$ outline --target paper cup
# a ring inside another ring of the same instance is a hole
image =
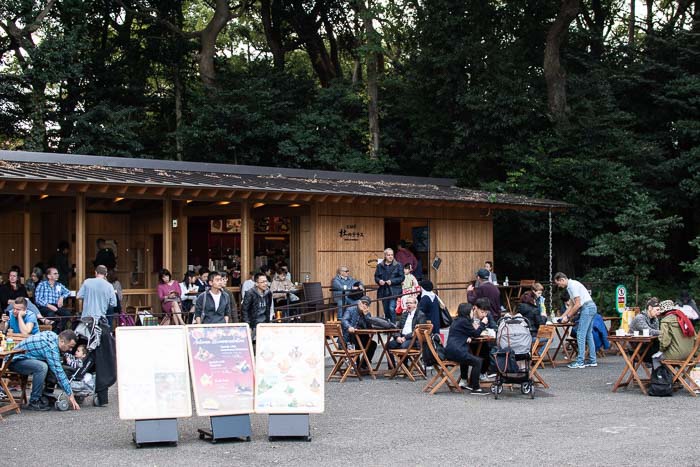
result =
[[[642,335],[645,337],[649,337],[650,333],[649,335],[649,329],[643,329],[642,331]]]
[[[633,334],[634,337],[638,337],[639,335],[639,331],[634,331]]]

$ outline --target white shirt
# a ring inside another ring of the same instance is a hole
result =
[[[405,322],[404,326],[402,330],[402,335],[405,336],[411,334],[412,330],[412,323],[415,313],[415,309],[414,311],[409,313]]]
[[[247,291],[251,290],[255,285],[255,282],[251,279],[245,280],[241,288],[241,301],[245,295]]]
[[[567,287],[567,290],[572,301],[577,297],[580,297],[580,304],[582,305],[592,300],[591,296],[585,286],[580,282],[575,280],[569,279]]]
[[[214,301],[215,306],[215,310],[218,310],[219,305],[222,293],[220,291],[218,294],[214,294],[211,290],[209,292],[212,297]]]

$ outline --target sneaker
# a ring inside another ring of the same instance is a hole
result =
[[[462,389],[470,389],[468,385],[468,384],[467,380],[463,379],[460,379],[459,383],[459,387]]]
[[[50,406],[47,404],[43,404],[39,401],[31,401],[25,405],[24,408],[25,410],[36,411],[46,411],[50,410]]]
[[[475,388],[467,387],[471,394],[476,395],[488,395],[489,393],[480,388]]]
[[[585,365],[583,366],[588,367],[596,367],[598,366],[597,362],[587,362],[583,364]]]
[[[489,379],[493,379],[497,376],[496,373],[490,373],[492,374],[488,374],[487,377]]]
[[[575,362],[573,362],[569,364],[566,366],[570,369],[581,369],[586,367],[586,365],[581,363]]]
[[[490,381],[494,378],[495,378],[495,374],[491,375],[483,374],[481,374],[479,379],[480,379],[481,382]]]

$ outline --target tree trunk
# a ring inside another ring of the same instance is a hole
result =
[[[579,0],[562,0],[560,10],[547,35],[544,58],[544,73],[547,87],[548,107],[550,116],[557,125],[568,124],[566,94],[566,73],[560,62],[560,50],[571,22],[575,19],[579,12]]]
[[[362,66],[362,62],[359,57],[353,60],[352,85],[356,85],[363,80],[362,76],[363,78]]]
[[[364,0],[359,0],[359,5],[360,13],[364,20],[368,52],[366,57],[367,63],[367,83],[369,132],[370,140],[369,154],[371,159],[377,159],[379,150],[380,139],[379,128],[378,91],[379,59],[380,53],[376,51],[380,48],[378,35],[374,27],[373,21],[374,15],[371,0],[367,0],[367,5],[364,4]]]
[[[200,78],[205,85],[212,87],[216,85],[216,74],[214,60],[216,49],[216,41],[219,34],[226,26],[232,17],[227,0],[216,0],[215,10],[211,19],[201,33],[200,40],[199,66],[200,72]]]
[[[176,160],[183,161],[183,145],[180,130],[182,123],[182,102],[183,100],[182,83],[180,76],[180,70],[179,65],[176,65],[174,71],[174,86],[175,120],[175,132],[176,154]]]
[[[37,152],[49,152],[45,117],[46,111],[45,93],[46,83],[39,81],[32,81],[31,104],[31,116],[32,126],[30,132],[29,139],[25,142],[24,149]]]
[[[261,0],[261,13],[262,23],[267,43],[273,57],[273,65],[275,70],[280,71],[284,70],[285,64],[285,51],[280,30],[279,23],[281,19],[279,15],[279,0]]]
[[[635,31],[636,9],[636,0],[630,0],[630,14],[628,30],[628,44],[630,47],[634,47],[635,39]]]
[[[653,1],[655,0],[647,0],[646,3],[646,10],[647,8],[646,17],[646,34],[649,35],[653,34]]]
[[[304,47],[310,59],[313,68],[317,76],[322,87],[329,87],[331,83],[337,76],[335,67],[327,50],[324,39],[320,35],[315,12],[308,13],[305,8],[301,0],[295,0],[291,2],[291,10],[289,13],[289,19],[300,40],[304,43]]]

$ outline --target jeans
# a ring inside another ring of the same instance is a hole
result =
[[[390,299],[383,299],[382,304],[383,304],[384,316],[385,318],[393,323],[396,323],[396,298],[392,298]]]
[[[57,307],[57,311],[54,312],[47,307],[39,307],[40,311],[43,317],[51,318],[58,317],[60,318],[56,319],[51,319],[53,327],[53,332],[59,333],[65,329],[66,322],[71,315],[70,311],[66,310],[67,309]]]
[[[590,301],[582,305],[580,313],[578,329],[577,334],[578,354],[576,363],[584,364],[586,344],[588,345],[590,355],[589,356],[591,363],[596,363],[596,353],[595,344],[593,336],[593,326],[594,318],[597,313],[597,308],[594,302]]]
[[[32,375],[33,381],[32,379],[30,402],[38,402],[41,398],[44,385],[48,370],[48,365],[44,362],[36,359],[26,358],[19,360],[15,360],[10,364],[10,369],[15,372],[24,375]]]

